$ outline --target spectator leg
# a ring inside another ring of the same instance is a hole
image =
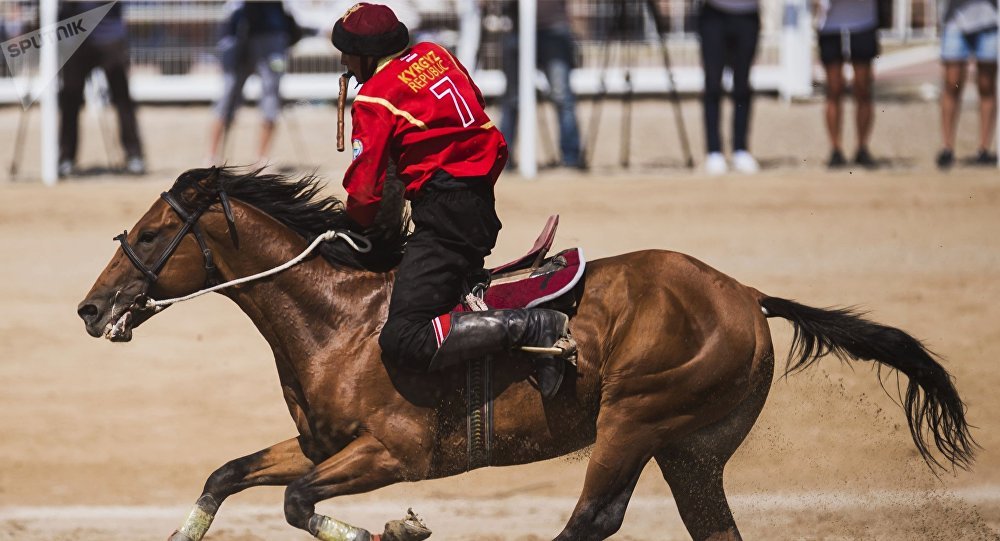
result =
[[[549,60],[546,67],[546,73],[551,90],[551,98],[557,109],[560,136],[559,140],[562,164],[571,167],[576,167],[580,165],[581,156],[580,139],[576,113],[576,104],[575,97],[570,86],[570,78],[571,64],[564,58],[554,57]]]
[[[708,6],[703,6],[699,19],[699,32],[704,78],[703,107],[706,148],[707,153],[721,152],[720,123],[720,103],[722,92],[722,76],[726,55],[726,44],[724,22],[724,15]]]
[[[736,16],[732,17],[734,43],[731,52],[733,76],[733,85],[732,96],[734,108],[733,115],[733,151],[747,150],[749,126],[751,115],[752,91],[750,84],[750,71],[755,57],[760,30],[759,15],[753,14]]]
[[[853,68],[854,72],[853,93],[856,106],[856,122],[858,149],[867,149],[874,122],[873,91],[874,76],[871,62],[853,62]]]
[[[941,104],[943,148],[950,151],[954,150],[957,127],[960,111],[959,105],[966,75],[966,62],[943,62],[944,74],[944,83],[941,98]]]
[[[503,70],[506,81],[505,91],[501,101],[501,113],[500,130],[510,149],[513,156],[518,118],[518,89],[519,81],[517,35],[504,35],[502,46],[502,56]]]
[[[235,69],[225,71],[223,75],[223,92],[215,106],[215,118],[210,129],[209,160],[213,166],[224,161],[221,145],[226,133],[231,125],[237,109],[242,101],[243,87],[252,70],[242,66]]]
[[[843,62],[834,62],[824,65],[827,87],[825,116],[828,135],[832,150],[842,151],[841,136],[842,112],[842,100],[844,88]]]
[[[287,63],[287,38],[282,34],[269,34],[261,37],[252,44],[259,48],[256,65],[256,71],[261,81],[261,90],[260,107],[263,118],[257,156],[258,161],[262,165],[269,160],[276,123],[281,111],[280,81]]]
[[[78,145],[79,113],[83,103],[83,94],[86,77],[95,66],[97,55],[88,44],[83,44],[61,69],[62,84],[58,94],[60,113],[59,142],[59,161],[76,162]]]
[[[997,63],[977,62],[977,86],[979,93],[980,105],[980,150],[990,150],[997,114],[997,98],[996,93]]]
[[[134,103],[130,95],[128,79],[128,50],[126,41],[105,46],[102,51],[103,60],[102,65],[108,81],[112,103],[115,107],[119,123],[119,133],[121,142],[127,158],[142,157],[143,153],[136,116]]]

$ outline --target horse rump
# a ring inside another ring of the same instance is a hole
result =
[[[909,380],[905,393],[901,398],[912,438],[921,456],[932,469],[944,469],[944,465],[931,453],[928,434],[937,450],[952,466],[967,469],[971,466],[977,445],[970,433],[965,416],[965,407],[953,383],[951,376],[920,341],[901,330],[868,320],[863,313],[851,308],[813,308],[790,300],[773,297],[762,297],[759,302],[768,317],[778,317],[788,320],[794,326],[794,335],[786,366],[786,374],[801,371],[831,353],[842,360],[873,361],[903,373]]]

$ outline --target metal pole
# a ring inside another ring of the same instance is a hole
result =
[[[41,116],[41,174],[43,183],[48,186],[54,186],[58,181],[58,106],[57,101],[58,43],[52,40],[43,44],[40,49],[40,67],[39,80],[43,86],[40,90]],[[57,0],[40,0],[40,28],[54,28],[57,22]]]
[[[457,5],[459,17],[459,38],[456,51],[458,59],[467,69],[471,74],[476,71],[477,54],[480,45],[482,22],[478,0],[460,0]]]
[[[536,100],[535,64],[536,52],[536,0],[518,0],[519,14],[519,81],[518,97],[519,105],[518,131],[519,151],[519,173],[526,179],[534,179],[537,175],[536,141],[537,135],[535,127],[537,113]]]
[[[797,97],[806,97],[812,93],[812,54],[811,45],[812,33],[810,25],[809,7],[806,0],[785,0],[781,36],[780,61],[782,69],[782,78],[779,84],[779,94],[786,103]]]

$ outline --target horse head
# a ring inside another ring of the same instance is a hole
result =
[[[78,307],[78,315],[83,319],[88,333],[94,337],[103,336],[114,342],[131,341],[132,330],[163,309],[150,307],[146,301],[151,295],[160,298],[181,296],[199,290],[217,280],[217,270],[209,242],[220,242],[212,234],[221,228],[221,220],[213,219],[209,227],[209,214],[216,216],[220,209],[225,217],[228,228],[228,239],[222,234],[222,241],[238,246],[238,239],[228,198],[220,181],[220,169],[213,167],[209,169],[192,169],[182,174],[171,189],[161,195],[131,229],[115,237],[120,247]]]

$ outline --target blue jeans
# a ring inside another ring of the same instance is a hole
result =
[[[944,62],[964,62],[971,57],[981,63],[997,63],[998,51],[997,45],[998,33],[997,28],[987,29],[966,35],[953,24],[946,24],[941,35],[941,57]]]
[[[537,53],[536,64],[546,75],[550,89],[549,97],[556,107],[559,127],[559,142],[562,164],[571,167],[581,166],[581,151],[579,131],[576,115],[576,100],[570,86],[570,74],[573,64],[574,46],[573,37],[568,27],[560,28],[539,29],[537,33]],[[501,106],[501,132],[509,145],[513,145],[516,134],[518,111],[518,38],[516,33],[509,33],[503,39],[503,69],[507,83]]]

